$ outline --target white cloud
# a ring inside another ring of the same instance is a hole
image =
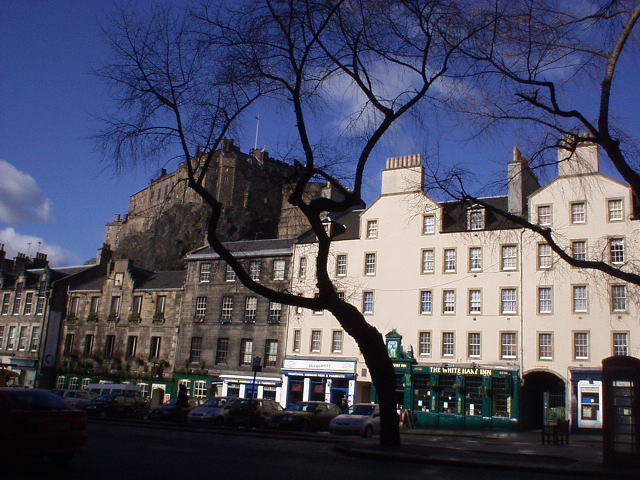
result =
[[[0,160],[0,221],[7,223],[14,223],[24,221],[45,221],[49,218],[51,211],[51,202],[40,189],[32,176],[19,170],[7,161]]]
[[[34,236],[21,234],[10,227],[0,230],[0,243],[4,243],[7,258],[12,258],[16,256],[18,252],[34,255],[38,251],[47,254],[50,266],[77,265],[83,263],[78,256],[60,246],[47,244],[42,238]]]

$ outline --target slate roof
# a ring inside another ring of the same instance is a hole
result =
[[[158,290],[176,288],[181,288],[184,282],[185,274],[185,270],[181,270],[177,271],[165,271],[151,272],[151,275],[145,278],[136,281],[135,289],[154,289]]]
[[[343,226],[345,230],[332,236],[332,240],[338,241],[343,240],[350,240],[359,238],[360,219],[363,209],[358,209],[342,213],[329,215],[332,221]],[[298,243],[315,243],[317,240],[316,234],[311,230],[309,230],[298,237]]]
[[[264,239],[262,240],[247,240],[232,242],[224,242],[224,246],[238,258],[249,257],[283,256],[292,255],[293,249],[293,239]],[[186,260],[215,259],[221,258],[211,247],[205,246],[193,251],[186,256]]]
[[[467,213],[472,204],[466,201],[456,201],[441,202],[439,205],[443,208],[442,228],[441,232],[445,233],[462,232],[469,231],[467,223]],[[482,230],[493,230],[514,229],[521,227],[500,215],[497,215],[485,208],[485,226]],[[482,201],[490,205],[508,212],[508,201],[506,195],[497,197],[479,198]]]

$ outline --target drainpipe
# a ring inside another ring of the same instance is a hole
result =
[[[524,359],[524,312],[523,308],[524,304],[523,273],[523,259],[524,255],[523,246],[523,235],[526,229],[522,228],[520,232],[520,300],[520,362],[521,378],[521,382],[523,381]]]

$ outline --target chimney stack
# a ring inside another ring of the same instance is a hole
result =
[[[539,187],[538,179],[530,168],[527,161],[521,153],[517,146],[513,147],[513,160],[507,165],[508,173],[508,193],[507,200],[509,213],[521,216],[525,215],[528,196]]]
[[[422,154],[412,154],[403,156],[387,158],[386,168],[382,173],[382,183],[381,194],[388,194],[418,192],[423,190],[424,184],[424,169],[422,163]]]

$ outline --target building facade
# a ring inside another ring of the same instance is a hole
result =
[[[637,288],[591,270],[578,270],[559,260],[536,234],[512,224],[478,205],[459,202],[438,202],[423,192],[423,168],[420,156],[390,158],[382,175],[381,195],[367,208],[333,220],[343,226],[333,242],[330,269],[339,293],[361,309],[367,320],[387,336],[388,349],[397,370],[397,407],[411,410],[417,424],[479,428],[512,428],[516,426],[536,426],[554,416],[570,417],[575,428],[601,428],[601,360],[612,355],[639,355],[636,297]],[[541,188],[516,149],[509,170],[508,195],[482,200],[544,226],[552,226],[560,243],[577,258],[603,260],[621,268],[634,270],[638,222],[632,218],[630,187],[599,173],[597,147],[588,145],[560,164],[558,178]],[[335,398],[334,376],[339,363],[350,400],[375,400],[368,371],[356,346],[330,314],[299,309],[290,317],[284,366],[288,398],[294,398],[301,389],[302,398]],[[310,296],[315,294],[314,264],[317,250],[313,238],[303,236],[295,247],[292,291]],[[295,373],[287,365],[300,367]]]

